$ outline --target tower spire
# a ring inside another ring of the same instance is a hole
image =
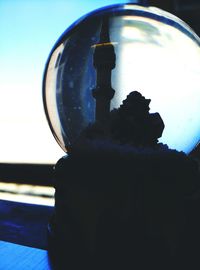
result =
[[[93,57],[93,64],[96,71],[96,86],[92,92],[93,96],[96,100],[96,110],[95,114],[96,122],[103,123],[108,119],[110,111],[110,102],[114,95],[115,91],[111,85],[111,72],[115,67],[116,57],[113,44],[110,42],[109,29],[109,20],[107,17],[103,17],[102,23],[99,42],[95,46]]]

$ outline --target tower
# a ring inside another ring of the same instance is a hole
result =
[[[116,57],[113,44],[110,42],[109,29],[109,20],[106,16],[102,21],[102,25],[101,27],[99,43],[96,44],[93,56],[93,64],[96,71],[96,86],[91,93],[96,100],[96,109],[95,116],[96,122],[100,123],[104,123],[108,119],[110,110],[110,102],[114,95],[115,91],[111,85],[111,72],[115,67],[115,63]]]

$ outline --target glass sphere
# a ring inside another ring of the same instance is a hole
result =
[[[130,92],[137,90],[146,98],[151,99],[150,108],[150,113],[158,112],[162,118],[165,126],[162,136],[159,141],[167,145],[172,149],[189,153],[199,141],[200,133],[200,46],[200,39],[187,24],[173,15],[154,7],[146,7],[130,4],[121,4],[102,8],[90,13],[79,20],[63,33],[53,48],[48,59],[45,69],[43,83],[43,98],[46,115],[51,129],[57,141],[64,151],[68,152],[68,147],[75,141],[83,129],[95,121],[96,100],[93,93],[93,89],[98,88],[98,85],[104,83],[100,74],[104,71],[105,84],[110,84],[115,92],[108,105],[110,110],[119,107]],[[105,50],[111,46],[114,51],[114,60],[105,55],[95,60],[94,51],[101,47]],[[101,58],[108,59],[106,63],[102,64],[97,63]],[[103,65],[111,65],[107,69]],[[107,63],[112,61],[116,63]]]

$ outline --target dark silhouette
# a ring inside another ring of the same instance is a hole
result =
[[[162,133],[164,128],[164,124],[161,117],[158,113],[149,114],[149,109],[150,99],[145,99],[138,91],[132,91],[123,102],[121,106],[117,109],[112,110],[107,116],[106,120],[104,121],[104,125],[100,125],[98,121],[91,125],[85,130],[84,129],[82,136],[78,139],[88,138],[93,139],[102,138],[114,141],[117,143],[128,144],[133,146],[142,147],[147,147],[151,146],[156,147],[158,142],[158,138],[162,136]]]
[[[107,17],[102,20],[102,24],[99,43],[95,45],[95,48],[93,58],[93,64],[96,70],[97,75],[96,82],[96,86],[92,92],[93,96],[96,100],[96,121],[100,123],[104,123],[107,118],[110,111],[110,100],[113,98],[115,91],[111,86],[111,72],[113,68],[114,70],[116,57],[115,54],[114,47],[110,41],[109,32],[109,21]]]
[[[164,124],[159,114],[158,113],[150,114],[149,111],[149,106],[150,100],[144,98],[139,92],[135,91],[131,92],[123,102],[119,109],[112,110],[110,118],[111,120],[111,132],[112,138],[122,143],[126,143],[137,146],[145,146],[156,145],[158,141],[157,139],[162,136],[162,133],[164,128]]]
[[[158,113],[150,114],[149,109],[150,100],[145,98],[138,92],[134,91],[129,94],[120,107],[110,112],[110,101],[114,95],[114,91],[111,86],[111,71],[115,65],[115,55],[113,46],[110,42],[108,30],[108,19],[104,18],[100,35],[100,42],[96,45],[94,53],[94,66],[97,72],[97,82],[92,94],[96,100],[96,121],[81,132],[80,136],[72,145],[67,157],[61,158],[56,165],[55,172],[55,212],[49,227],[49,252],[52,263],[54,269],[87,269],[91,270],[134,269],[138,270],[149,269],[160,270],[199,269],[199,248],[200,234],[197,229],[200,224],[193,211],[198,210],[199,200],[195,201],[194,192],[199,189],[199,172],[195,161],[183,153],[168,149],[166,145],[157,142],[162,133],[165,125]],[[195,230],[192,229],[195,222]]]
[[[126,144],[122,144],[106,139],[90,139],[86,137],[73,147],[67,158],[63,158],[57,163],[55,173],[56,180],[55,207],[55,216],[51,224],[50,252],[55,260],[55,269],[77,269],[81,267],[98,270],[103,269],[153,269],[160,270],[195,269],[199,259],[199,243],[200,239],[198,211],[199,207],[199,200],[194,198],[194,191],[199,189],[199,173],[195,162],[183,153],[171,150],[161,144],[156,147],[137,147]]]

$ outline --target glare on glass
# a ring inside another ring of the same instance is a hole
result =
[[[108,17],[110,41],[114,47],[116,56],[116,65],[112,72],[111,82],[116,94],[111,101],[110,110],[117,108],[131,91],[138,91],[147,98],[151,99],[150,112],[158,112],[166,125],[162,136],[159,141],[167,145],[171,148],[189,153],[199,141],[200,133],[200,84],[199,80],[200,74],[200,39],[187,24],[171,14],[154,7],[143,7],[131,4],[109,6],[108,7],[94,11],[81,19],[64,32],[55,45],[51,52],[45,68],[43,87],[43,94],[45,110],[50,127],[57,141],[64,151],[67,152],[69,145],[73,143],[84,128],[95,121],[95,100],[91,94],[96,84],[96,71],[93,64],[93,56],[95,47],[98,42],[103,18]]]

